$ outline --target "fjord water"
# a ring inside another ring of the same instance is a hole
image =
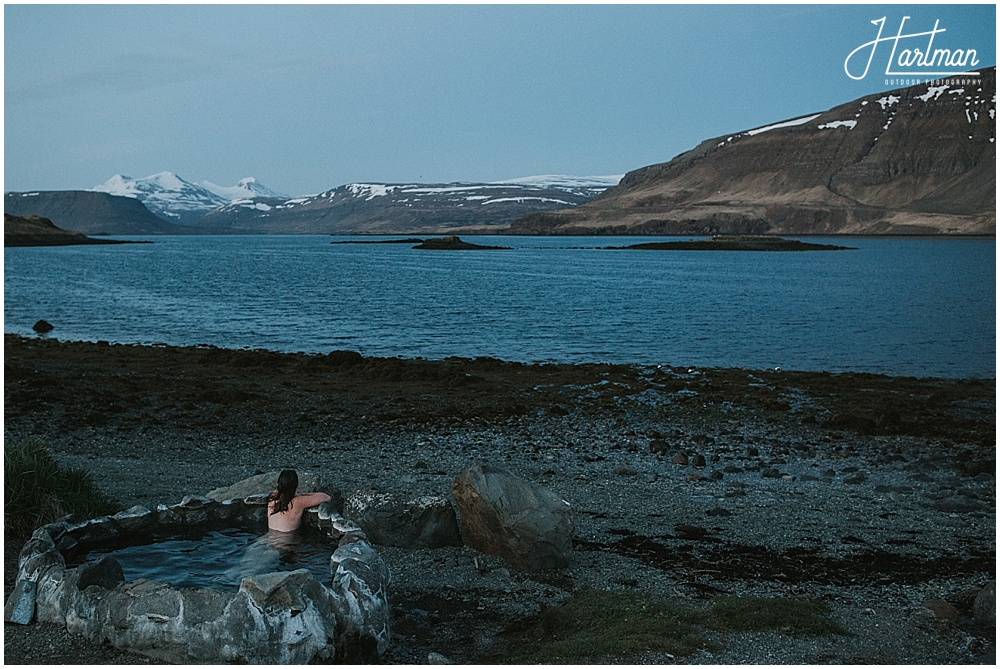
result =
[[[32,324],[43,318],[56,326],[50,336],[62,340],[258,348],[286,351],[325,352],[344,348],[368,355],[430,358],[490,356],[513,361],[600,362],[866,372],[914,376],[995,377],[996,244],[994,239],[888,238],[807,238],[803,241],[853,246],[857,250],[818,252],[643,251],[600,248],[675,238],[555,237],[462,237],[480,244],[513,247],[503,251],[421,251],[408,244],[333,244],[354,239],[323,236],[171,236],[138,238],[153,244],[4,249],[4,332],[32,335]]]

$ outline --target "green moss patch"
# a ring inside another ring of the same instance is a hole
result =
[[[89,518],[116,513],[122,506],[116,501],[107,497],[96,488],[88,472],[77,468],[61,468],[54,459],[41,439],[33,438],[22,440],[17,445],[4,445],[4,523],[5,537],[26,539],[34,529],[72,512]]]

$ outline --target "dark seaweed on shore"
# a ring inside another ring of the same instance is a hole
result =
[[[209,346],[174,347],[69,342],[5,334],[5,413],[8,418],[28,416],[57,420],[80,415],[86,423],[105,424],[111,416],[124,429],[171,423],[224,430],[253,428],[253,422],[283,423],[293,432],[359,418],[393,424],[441,424],[471,420],[495,422],[517,415],[566,412],[622,418],[634,411],[741,410],[814,424],[825,429],[869,435],[906,435],[979,445],[984,452],[964,454],[971,463],[995,458],[995,380],[894,377],[871,374],[725,369],[694,370],[605,364],[526,364],[486,358],[432,360],[366,357],[348,351],[314,354],[222,349]]]

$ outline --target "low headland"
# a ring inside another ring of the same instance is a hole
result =
[[[4,213],[4,247],[50,246],[84,245],[103,244],[101,245],[136,243],[129,241],[93,238],[80,233],[62,229],[54,225],[50,219],[32,215],[22,216],[14,216]]]
[[[492,464],[555,492],[577,510],[574,546],[569,568],[529,574],[466,546],[426,550],[377,547],[393,572],[393,644],[384,662],[414,665],[443,658],[462,664],[530,663],[877,664],[965,664],[992,660],[995,630],[973,619],[974,600],[995,574],[995,380],[892,377],[873,374],[592,364],[524,364],[485,358],[432,360],[367,357],[343,350],[321,355],[254,350],[68,342],[7,334],[5,338],[5,444],[40,438],[60,465],[85,469],[99,489],[125,506],[169,504],[257,474],[289,467],[319,474],[327,491],[347,495],[361,488],[410,496],[449,495],[454,477],[471,463]],[[93,644],[49,624],[5,625],[6,663],[149,663],[149,659]],[[545,631],[595,623],[601,615],[630,616],[664,636],[663,620],[679,615],[687,625],[680,645],[623,645],[590,631],[591,645],[548,637]],[[21,539],[5,536],[5,596],[11,593]],[[802,611],[818,617],[814,627],[800,627]],[[775,615],[766,621],[752,612],[761,606]]]

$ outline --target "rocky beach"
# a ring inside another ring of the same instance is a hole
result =
[[[995,379],[922,379],[851,373],[601,365],[520,364],[490,359],[409,360],[367,357],[344,351],[321,355],[195,347],[113,345],[5,335],[5,444],[40,436],[61,464],[87,469],[99,488],[126,506],[172,504],[263,472],[286,468],[319,474],[324,489],[347,497],[359,488],[409,497],[450,495],[454,478],[471,464],[493,465],[553,492],[573,506],[577,523],[568,567],[530,573],[467,546],[423,549],[376,546],[390,568],[393,644],[382,660],[395,665],[447,661],[465,664],[502,664],[522,641],[518,632],[541,611],[591,589],[637,592],[699,611],[716,596],[805,597],[822,602],[847,634],[797,636],[781,631],[705,631],[713,645],[682,656],[659,651],[591,659],[603,663],[782,664],[995,664],[995,628],[973,612],[978,595],[995,577]],[[48,623],[5,624],[4,657],[6,664],[148,664],[148,658],[88,642]],[[5,598],[13,590],[20,542],[5,540]]]

